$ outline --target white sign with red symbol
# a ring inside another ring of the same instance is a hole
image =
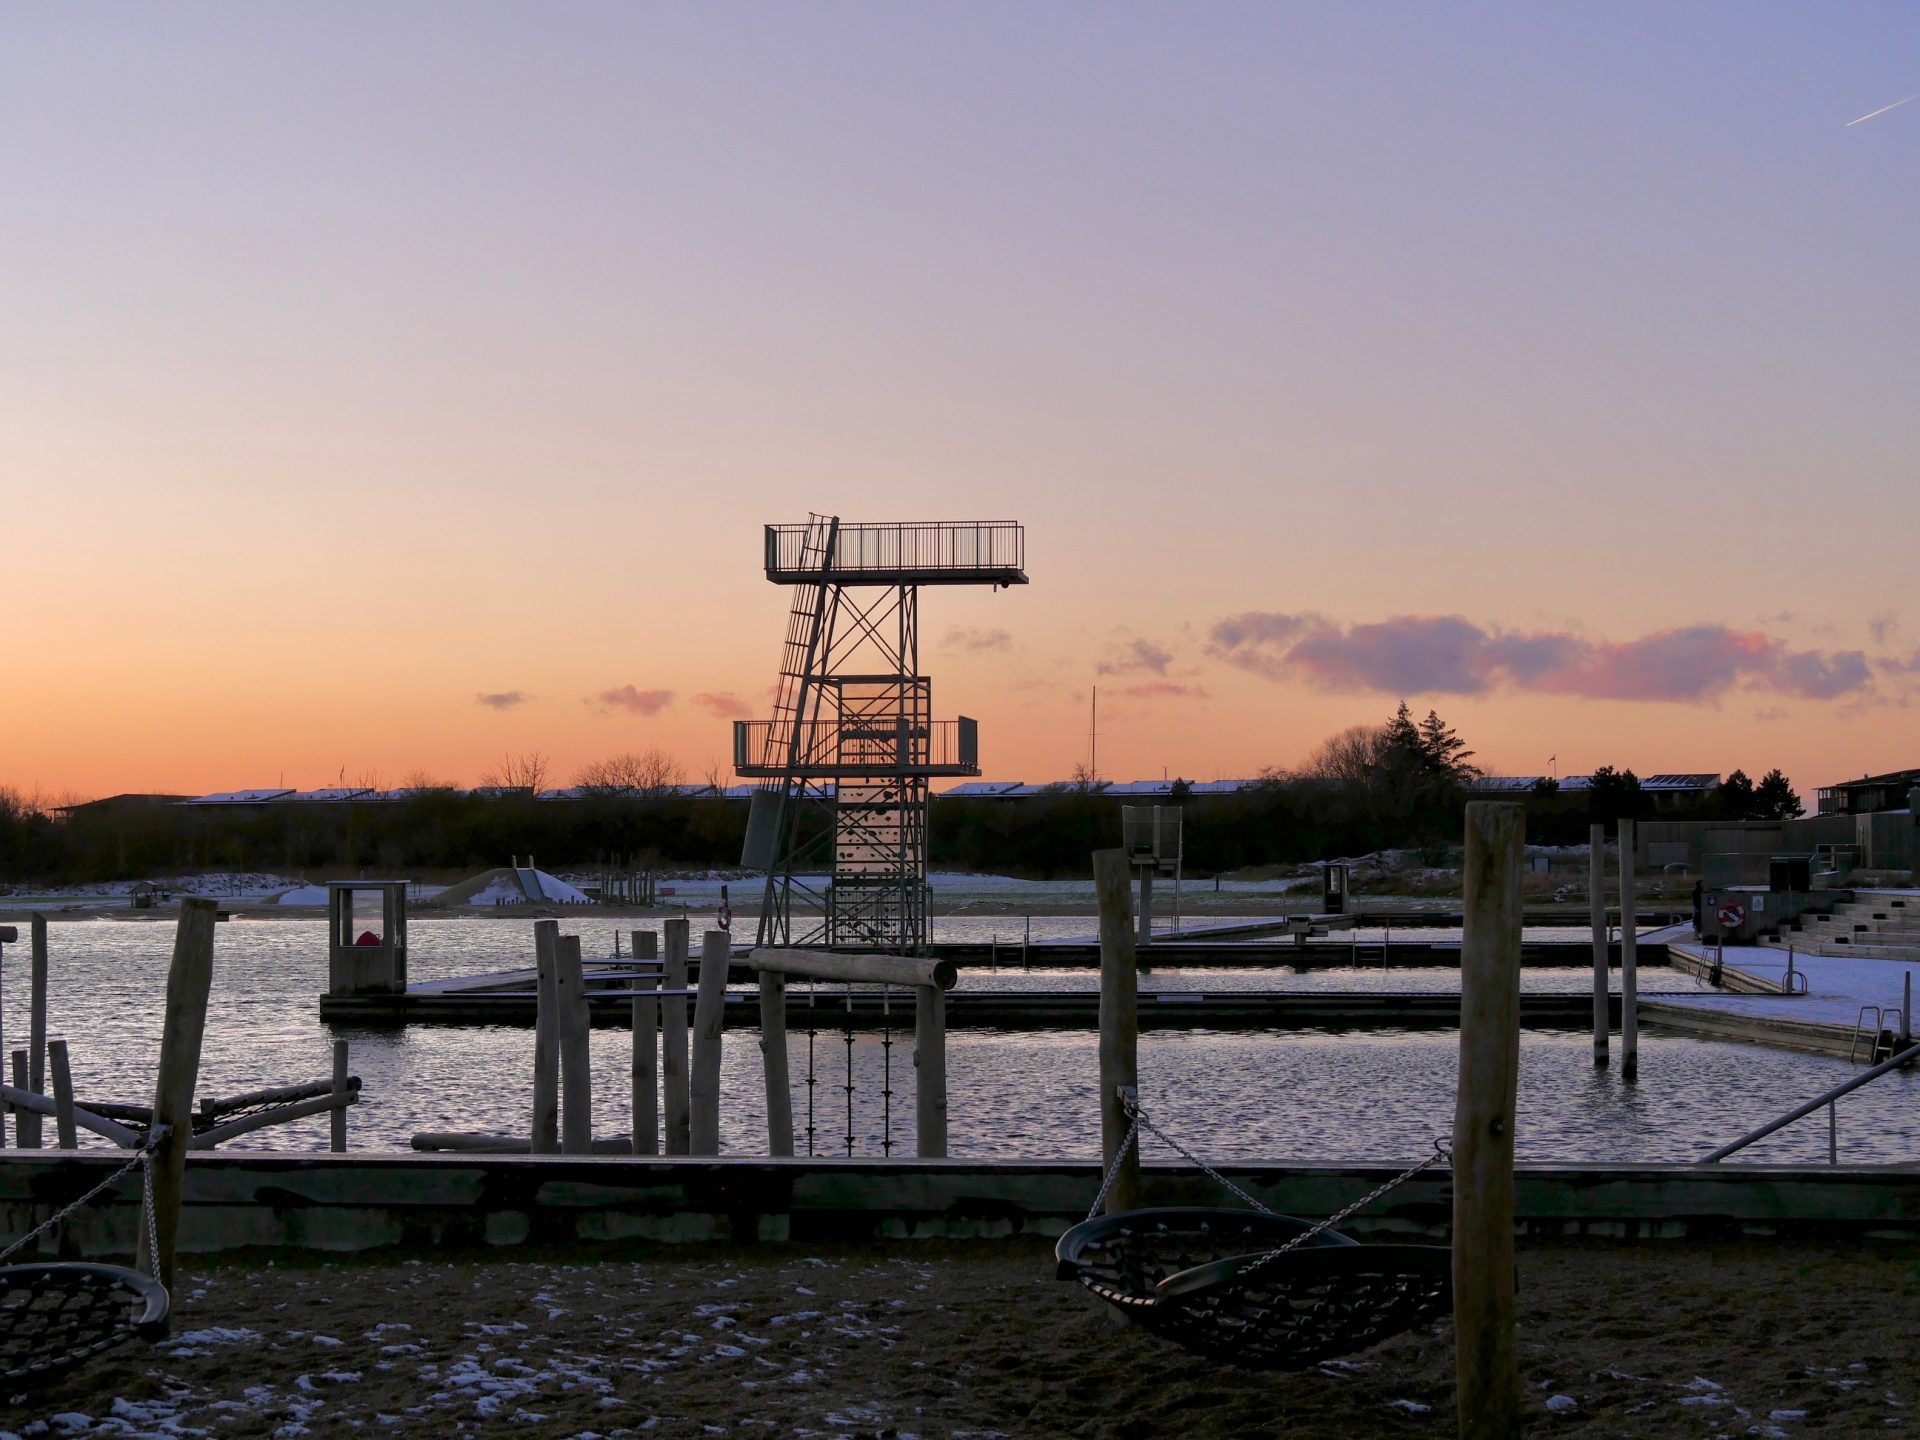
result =
[[[1717,912],[1717,917],[1721,926],[1725,929],[1737,928],[1746,918],[1746,913],[1743,907],[1736,903],[1728,903],[1720,907]]]

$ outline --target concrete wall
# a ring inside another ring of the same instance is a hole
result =
[[[1679,846],[1686,846],[1686,864],[1693,873],[1702,874],[1706,855],[1742,857],[1728,865],[1738,870],[1738,880],[1725,876],[1725,883],[1765,884],[1767,859],[1776,854],[1810,854],[1819,844],[1859,846],[1859,868],[1886,870],[1911,870],[1916,862],[1915,819],[1911,812],[1899,811],[1865,815],[1812,816],[1780,822],[1749,821],[1645,820],[1636,829],[1636,864],[1642,868],[1658,868],[1676,858]]]
[[[869,1162],[542,1157],[258,1155],[195,1156],[187,1173],[181,1249],[199,1253],[259,1247],[316,1251],[394,1250],[620,1242],[737,1242],[1056,1236],[1084,1216],[1099,1181],[1091,1163]],[[1920,1239],[1920,1173],[1877,1168],[1734,1165],[1520,1166],[1516,1208],[1523,1233],[1666,1237],[1845,1228],[1851,1233]],[[9,1240],[110,1172],[118,1158],[15,1151],[0,1156],[0,1232]],[[1325,1165],[1257,1167],[1227,1166],[1233,1179],[1282,1213],[1323,1216],[1389,1178],[1398,1167]],[[1345,1227],[1359,1235],[1444,1238],[1451,1224],[1450,1180],[1444,1173],[1419,1176]],[[62,1232],[60,1253],[105,1257],[130,1254],[137,1222],[132,1187],[122,1185],[111,1201],[81,1212]],[[1149,1204],[1234,1204],[1205,1174],[1186,1167],[1147,1166],[1143,1175]]]

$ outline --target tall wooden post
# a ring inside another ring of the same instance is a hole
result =
[[[1518,1063],[1524,806],[1477,801],[1466,806],[1460,1055],[1453,1141],[1454,1219],[1452,1257],[1459,1435],[1465,1440],[1507,1440],[1520,1434],[1520,1394],[1515,1344],[1513,1156]]]
[[[791,1157],[794,1153],[793,1121],[785,1017],[786,977],[781,971],[766,970],[759,973],[759,1003],[769,1155],[775,1157]]]
[[[731,935],[722,929],[704,932],[694,1026],[691,1085],[689,1152],[694,1155],[719,1155],[720,1096],[726,987],[731,960]]]
[[[556,981],[558,921],[545,918],[535,922],[536,976],[536,1012],[533,1097],[530,1149],[532,1154],[551,1154],[559,1151],[558,1105],[559,1101],[558,1011]]]
[[[1635,821],[1623,818],[1618,825],[1619,868],[1622,1020],[1621,1027],[1623,1079],[1634,1079],[1637,1075],[1637,879],[1635,871]]]
[[[663,999],[662,1066],[664,1101],[664,1153],[671,1155],[689,1154],[690,1108],[688,1049],[688,1008],[685,994],[688,984],[689,922],[684,914],[667,918],[663,924],[664,955],[663,982],[668,995]]]
[[[632,1028],[631,1084],[632,1123],[631,1132],[634,1154],[653,1156],[659,1152],[658,1052],[659,1000],[645,993],[638,993],[633,997],[631,1010]],[[636,970],[657,958],[657,935],[650,931],[634,931],[631,935],[631,950]],[[637,973],[633,987],[637,992],[648,992],[658,988],[658,975]]]
[[[211,983],[216,901],[203,897],[184,897],[181,908],[167,986],[159,1066],[152,1112],[155,1123],[169,1126],[167,1136],[150,1161],[152,1230],[148,1224],[148,1208],[143,1205],[137,1247],[137,1267],[170,1290],[174,1282],[175,1245],[184,1186],[184,1170],[191,1138],[191,1118]]]
[[[47,920],[43,913],[34,912],[30,920],[31,951],[28,1076],[24,1086],[37,1094],[45,1094],[48,965],[49,955]],[[18,1122],[20,1148],[42,1148],[42,1118],[37,1112],[21,1111]]]
[[[51,1040],[48,1049],[49,1069],[55,1103],[57,1144],[63,1150],[77,1149],[77,1133],[74,1112],[74,1102],[67,1045],[64,1040]]]
[[[1130,911],[1129,863],[1124,849],[1095,851],[1092,858],[1100,921],[1099,1071],[1103,1175],[1112,1164],[1132,1125],[1119,1095],[1120,1087],[1138,1088],[1137,1042],[1137,965]],[[1127,1156],[1108,1192],[1105,1210],[1110,1213],[1140,1208],[1139,1155],[1137,1146]]]
[[[1596,1066],[1606,1066],[1609,1062],[1609,953],[1606,897],[1605,824],[1595,823],[1589,826],[1590,840],[1589,889],[1593,976],[1593,1059]]]
[[[343,1039],[333,1041],[332,1053],[333,1067],[331,1081],[331,1098],[336,1102],[330,1112],[330,1149],[332,1153],[346,1153],[348,1129],[346,1097],[350,1089],[350,1067],[349,1042]]]
[[[561,1078],[561,1151],[567,1154],[590,1154],[592,1150],[592,1123],[589,1001],[586,994],[579,936],[567,935],[558,937],[555,972]]]
[[[946,1031],[943,991],[936,985],[916,985],[916,1040],[914,1058],[916,1073],[916,1146],[919,1159],[946,1158],[948,1151],[948,1100],[945,1047]]]

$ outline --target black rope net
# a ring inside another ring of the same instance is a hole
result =
[[[60,1263],[0,1266],[0,1378],[10,1382],[46,1376],[76,1366],[134,1337],[156,1340],[165,1334],[168,1309],[167,1292],[155,1281],[132,1270],[106,1265]]]
[[[1060,1277],[1074,1279],[1154,1333],[1202,1355],[1249,1369],[1297,1369],[1370,1347],[1387,1337],[1451,1312],[1450,1252],[1442,1247],[1358,1244],[1336,1231],[1323,1231],[1282,1255],[1274,1251],[1314,1228],[1307,1221],[1259,1212],[1210,1209],[1166,1209],[1127,1212],[1083,1223],[1063,1235],[1057,1251]]]

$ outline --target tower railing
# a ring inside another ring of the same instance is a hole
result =
[[[799,583],[800,578],[858,583],[863,578],[875,583],[991,580],[997,583],[1024,583],[1024,526],[1014,521],[939,521],[935,522],[840,523],[824,563],[807,549],[810,526],[802,525],[768,525],[765,529],[765,557],[767,577],[779,583]]]
[[[769,763],[763,759],[770,721],[734,721],[734,769],[746,777],[779,776],[823,777],[903,773],[946,776],[978,774],[978,724],[973,718],[897,723],[857,717],[800,721],[798,753]]]

